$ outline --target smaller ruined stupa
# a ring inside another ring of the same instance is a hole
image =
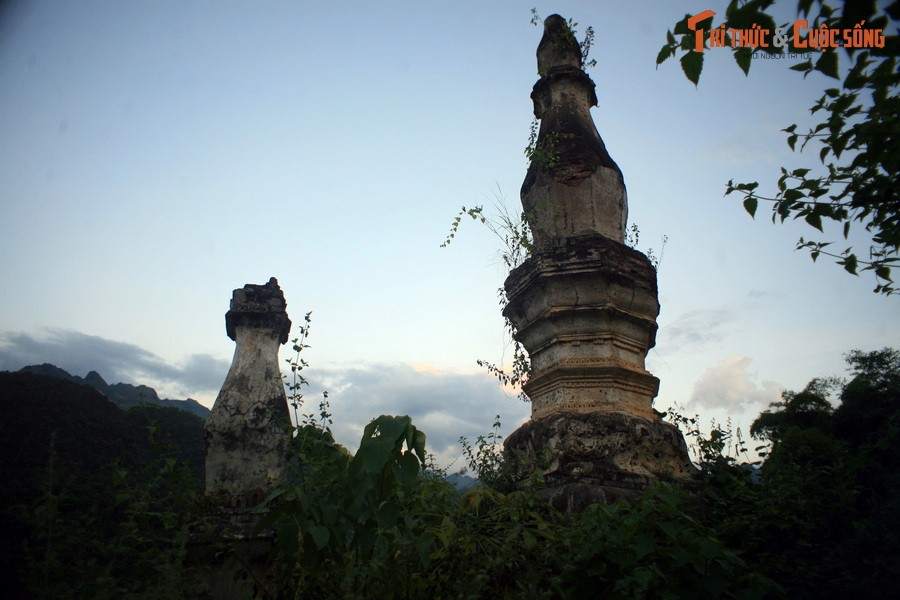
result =
[[[628,213],[624,176],[607,151],[589,112],[597,103],[594,83],[583,69],[581,49],[565,20],[557,14],[546,19],[537,54],[539,79],[531,93],[535,115],[541,122],[534,153],[520,196],[535,241],[532,255],[511,272],[504,285],[508,303],[503,313],[515,327],[515,337],[528,350],[532,367],[524,389],[532,401],[532,418],[507,438],[505,447],[525,471],[542,473],[548,499],[564,510],[578,510],[591,502],[607,502],[636,495],[660,477],[689,477],[693,472],[684,441],[677,428],[661,420],[651,407],[660,381],[645,369],[645,356],[655,343],[659,310],[656,271],[645,255],[623,244]]]
[[[285,390],[278,361],[278,347],[288,341],[291,323],[286,312],[286,300],[274,276],[264,285],[248,284],[234,291],[229,310],[225,317],[227,334],[236,344],[233,362],[206,424],[206,492],[208,496],[222,493],[238,497],[252,495],[262,500],[281,475],[286,458],[291,426]]]
[[[187,565],[197,579],[192,597],[203,600],[255,599],[271,574],[270,555],[276,538],[273,530],[254,531],[261,517],[259,506],[276,487],[287,463],[291,426],[285,389],[278,363],[278,347],[288,341],[291,323],[286,312],[286,300],[274,276],[264,285],[248,284],[234,291],[225,320],[227,335],[237,343],[232,364],[206,424],[206,446],[205,517],[189,541]]]

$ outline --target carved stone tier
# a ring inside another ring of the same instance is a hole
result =
[[[532,402],[532,418],[537,419],[556,411],[581,412],[618,412],[653,418],[652,401],[658,391],[660,381],[644,368],[645,355],[655,342],[659,309],[655,271],[644,254],[597,234],[554,239],[553,244],[538,250],[506,278],[505,287],[508,303],[503,313],[516,328],[517,338],[530,354],[531,375],[524,388]]]

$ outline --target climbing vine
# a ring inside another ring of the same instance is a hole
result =
[[[571,19],[566,22],[566,28],[557,38],[553,40],[557,49],[563,50],[574,41],[578,44],[581,59],[580,62],[580,67],[584,70],[595,67],[597,63],[595,59],[589,59],[589,54],[594,42],[595,33],[592,27],[588,26],[585,31],[585,36],[583,40],[579,42],[577,40],[577,31],[578,23]],[[532,8],[530,21],[532,25],[537,26],[543,23],[544,20],[539,15],[536,8]]]
[[[303,324],[298,327],[298,335],[291,341],[294,354],[285,360],[290,367],[291,375],[282,375],[288,392],[288,403],[292,410],[293,420],[297,427],[308,425],[318,422],[321,427],[329,431],[332,423],[331,414],[329,410],[328,391],[323,391],[323,396],[318,407],[318,413],[300,413],[304,400],[303,388],[308,387],[309,383],[302,371],[309,366],[302,354],[304,350],[310,347],[306,342],[310,332],[312,311],[305,313]]]

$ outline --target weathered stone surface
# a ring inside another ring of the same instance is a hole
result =
[[[236,328],[243,326],[259,329],[272,329],[281,345],[288,341],[291,324],[286,312],[286,301],[276,279],[273,277],[264,285],[247,284],[243,288],[234,290],[229,310],[226,314],[226,333],[233,340],[237,341]]]
[[[226,315],[226,332],[237,342],[232,364],[206,424],[206,495],[226,495],[240,498],[250,494],[266,493],[281,473],[285,461],[290,434],[290,421],[285,391],[278,362],[278,347],[287,340],[291,324],[286,313],[286,302],[276,279],[272,278],[266,285],[248,285],[234,291],[231,308]]]
[[[538,159],[532,161],[521,190],[522,203],[532,229],[535,244],[539,249],[556,237],[599,234],[619,242],[623,242],[627,220],[627,201],[623,177],[619,168],[610,156],[590,114],[590,107],[597,105],[594,82],[581,68],[581,56],[578,44],[559,15],[551,15],[544,23],[544,33],[537,52],[540,79],[535,85],[531,95],[534,105],[534,113],[541,123],[536,145]]]
[[[633,499],[653,482],[662,479],[681,479],[694,476],[696,470],[689,460],[685,442],[678,428],[662,420],[618,413],[557,411],[543,418],[530,421],[507,438],[505,446],[520,462],[540,469],[546,488],[541,493],[560,510],[580,510],[592,502],[613,502],[620,499]]]
[[[505,283],[508,304],[503,313],[516,326],[517,338],[530,353],[532,372],[525,389],[532,401],[532,418],[539,418],[555,410],[621,412],[653,418],[652,400],[658,392],[659,381],[644,369],[645,356],[655,342],[658,310],[656,272],[643,254],[599,234],[553,239],[554,244],[538,249],[520,266],[511,272]]]
[[[291,323],[286,312],[286,301],[275,277],[263,285],[250,284],[235,290],[226,317],[226,333],[237,343],[232,364],[206,424],[206,471],[205,516],[192,533],[187,548],[186,567],[195,581],[190,596],[201,600],[247,600],[260,597],[258,587],[263,586],[272,573],[271,554],[275,538],[274,530],[253,533],[262,515],[257,508],[274,488],[286,464],[291,428],[286,395],[278,361],[278,347],[288,340]]]

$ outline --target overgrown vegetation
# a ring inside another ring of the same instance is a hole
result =
[[[703,435],[696,419],[671,415],[686,433],[702,472],[700,482],[686,490],[669,484],[657,485],[636,502],[593,507],[578,515],[562,515],[541,501],[539,479],[526,489],[517,489],[524,476],[503,454],[498,424],[473,445],[461,438],[467,462],[482,484],[462,494],[451,487],[427,457],[424,436],[407,417],[381,416],[368,426],[354,457],[334,441],[327,420],[302,425],[294,442],[291,477],[268,501],[273,509],[262,525],[275,524],[279,532],[279,579],[268,592],[273,597],[368,598],[601,597],[624,598],[884,598],[896,579],[900,546],[883,524],[897,522],[900,479],[894,474],[900,439],[900,353],[889,349],[870,353],[850,352],[851,380],[815,379],[802,392],[788,392],[753,422],[751,432],[765,461],[749,462],[745,438],[728,423]]]
[[[199,417],[177,409],[143,404],[123,412],[93,388],[63,380],[26,373],[1,373],[0,382],[0,482],[0,560],[6,597],[52,599],[83,598],[181,598],[186,586],[182,566],[187,538],[186,520],[201,479],[203,462],[203,422]]]
[[[454,219],[447,237],[440,247],[448,247],[456,236],[465,217],[480,223],[502,242],[499,254],[502,261],[508,269],[513,269],[521,265],[533,252],[533,240],[528,218],[523,211],[516,217],[512,217],[505,198],[498,189],[493,202],[494,209],[492,213],[486,214],[482,205],[471,208],[463,207]],[[476,359],[477,366],[484,368],[492,375],[496,377],[502,386],[516,389],[520,399],[526,402],[530,400],[521,387],[526,383],[530,369],[530,360],[524,347],[515,337],[515,327],[509,319],[504,316],[504,327],[508,342],[507,346],[512,348],[511,366],[508,371],[503,365],[503,359],[499,364],[483,359]],[[507,303],[505,288],[500,287],[497,291],[501,314]]]
[[[770,54],[807,53],[813,57],[789,67],[806,77],[815,74],[837,80],[839,87],[823,86],[823,93],[809,111],[825,118],[804,134],[795,123],[783,129],[790,149],[803,151],[811,141],[818,149],[821,169],[782,167],[773,193],[760,193],[758,182],[727,182],[725,195],[736,193],[742,197],[745,210],[754,218],[760,202],[771,205],[773,223],[799,218],[822,234],[824,222],[832,221],[841,226],[843,240],[848,240],[851,228],[863,228],[870,239],[869,247],[861,252],[851,245],[840,251],[835,241],[815,241],[800,237],[796,248],[808,251],[813,261],[822,256],[830,257],[852,275],[869,270],[876,278],[875,293],[896,294],[891,273],[900,260],[900,107],[898,59],[900,50],[897,22],[900,17],[900,2],[880,3],[864,0],[846,0],[834,6],[822,0],[799,0],[796,14],[807,26],[795,29],[793,23],[776,24],[771,12],[775,0],[731,0],[719,25],[712,26],[713,13],[691,25],[689,14],[674,26],[657,57],[657,66],[680,52],[680,63],[687,79],[697,86],[703,66],[703,46],[709,42],[710,30],[724,28],[724,43],[731,48],[737,65],[748,75],[755,48],[738,42],[738,38],[754,28],[767,32],[758,51]],[[819,31],[838,33],[823,44],[813,38]],[[840,55],[850,64],[841,68]]]
[[[442,597],[449,598],[517,597],[574,598],[593,596],[620,598],[874,598],[887,596],[897,576],[900,547],[885,524],[897,522],[899,481],[895,473],[900,437],[900,353],[889,350],[850,353],[851,380],[816,379],[800,392],[788,392],[755,420],[750,433],[771,451],[762,464],[745,462],[747,441],[727,424],[703,435],[695,418],[674,417],[687,431],[703,476],[689,491],[665,484],[652,488],[637,502],[593,507],[579,515],[561,515],[539,499],[539,487],[516,490],[517,475],[503,454],[498,429],[477,439],[474,447],[462,440],[468,463],[483,485],[460,494],[428,462],[423,435],[407,417],[379,417],[366,429],[358,453],[352,457],[332,439],[328,426],[309,424],[299,427],[292,460],[293,475],[269,501],[274,508],[265,522],[277,524],[282,542],[279,547],[280,578],[269,592],[273,597],[394,598]]]
[[[478,598],[495,597],[580,598],[592,595],[616,598],[750,598],[779,594],[778,584],[755,572],[739,555],[725,546],[710,528],[691,515],[691,498],[668,484],[652,489],[638,503],[595,506],[581,515],[562,515],[540,500],[535,490],[503,491],[495,485],[504,465],[493,436],[478,439],[478,448],[467,450],[473,468],[487,483],[460,495],[426,460],[423,436],[406,417],[381,416],[367,427],[356,455],[350,457],[332,438],[328,429],[302,425],[295,440],[291,477],[268,501],[273,508],[259,527],[274,525],[279,533],[278,580],[267,592],[271,597],[362,598]]]
[[[783,585],[791,598],[881,598],[891,596],[900,570],[900,544],[891,527],[900,517],[900,481],[896,467],[900,452],[900,353],[891,348],[868,353],[852,352],[846,356],[851,369],[851,380],[814,379],[800,392],[785,391],[781,402],[775,403],[752,423],[751,435],[772,446],[759,470],[721,456],[704,463],[704,479],[700,491],[704,518],[730,547],[741,549],[746,560]]]
[[[596,66],[596,60],[589,58],[590,51],[593,45],[595,33],[592,27],[588,26],[585,31],[585,35],[582,41],[578,42],[577,37],[577,31],[578,23],[570,18],[566,23],[566,27],[560,34],[561,38],[554,40],[554,44],[561,50],[564,50],[573,44],[577,44],[580,52],[580,68],[583,70]],[[535,26],[543,25],[544,20],[538,13],[535,7],[530,9],[531,16],[530,23]]]
[[[634,502],[592,507],[580,515],[562,515],[540,500],[540,481],[518,490],[524,476],[504,457],[498,428],[463,449],[482,485],[459,493],[427,455],[426,438],[408,417],[380,416],[367,426],[354,456],[333,440],[327,399],[295,428],[287,477],[262,506],[260,529],[273,526],[279,535],[271,560],[276,576],[259,589],[259,598],[474,598],[497,597],[574,598],[888,598],[900,572],[900,545],[891,526],[900,519],[900,352],[888,350],[849,353],[850,380],[816,379],[799,392],[788,391],[754,421],[750,433],[770,450],[761,465],[743,460],[746,441],[728,425],[701,434],[696,418],[674,417],[685,429],[703,475],[688,490],[662,483]],[[77,428],[46,435],[47,447],[28,469],[8,479],[3,512],[4,558],[23,552],[18,572],[5,563],[8,586],[21,598],[189,598],[193,587],[183,563],[190,522],[195,519],[191,479],[161,426],[152,432],[149,455],[129,463],[131,451],[111,436],[96,436],[113,444],[106,451],[72,452],[69,440],[81,433]],[[4,423],[26,428],[17,404],[4,402]],[[14,446],[6,428],[5,455],[21,457],[27,442]],[[89,421],[77,425],[90,434]]]
[[[468,218],[481,224],[501,242],[500,259],[507,268],[513,269],[521,265],[532,254],[534,247],[528,217],[524,211],[517,217],[512,216],[505,197],[498,190],[495,194],[492,212],[486,213],[482,204],[469,209],[463,206],[452,222],[448,235],[441,247],[448,247],[456,237],[463,222]],[[498,380],[501,385],[518,391],[518,397],[525,402],[530,401],[522,386],[527,382],[530,371],[530,360],[526,348],[517,340],[514,324],[504,316],[504,327],[508,346],[513,350],[509,367],[504,366],[504,359],[497,363],[483,359],[476,359],[477,365],[485,369]],[[624,244],[637,250],[640,242],[640,230],[637,224],[632,223],[626,232]],[[654,269],[658,270],[668,239],[667,235],[661,238],[660,253],[657,257],[653,248],[647,248],[646,255]],[[498,302],[502,313],[508,302],[505,289],[501,287],[497,289]]]

